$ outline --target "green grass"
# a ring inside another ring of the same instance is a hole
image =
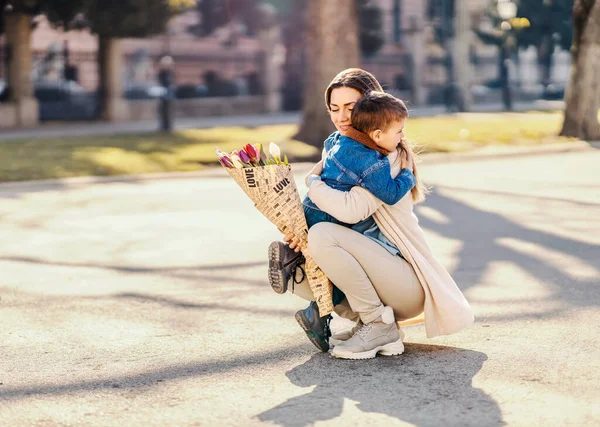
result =
[[[59,178],[94,175],[98,176],[199,170],[209,165],[218,165],[214,153],[217,146],[228,152],[249,143],[263,143],[276,142],[292,162],[313,159],[319,156],[320,150],[291,138],[297,130],[297,125],[277,125],[252,128],[240,127],[183,130],[170,134],[155,133],[104,137],[88,137],[53,139],[19,140],[0,142],[0,181],[12,181]],[[562,113],[479,113],[408,119],[406,130],[408,139],[420,145],[424,152],[454,152],[465,151],[492,144],[527,145],[569,141],[569,139],[556,137],[562,122]]]
[[[60,178],[91,175],[102,176],[180,171],[195,171],[204,168],[208,164],[216,164],[215,147],[228,151],[238,148],[248,143],[268,143],[272,141],[278,143],[283,152],[296,161],[314,157],[320,150],[290,138],[297,130],[297,125],[279,125],[254,128],[231,127],[225,128],[181,130],[171,134],[152,133],[104,137],[98,136],[73,138],[25,140],[0,142],[0,181],[14,181],[36,179]]]
[[[563,116],[561,112],[531,112],[527,113],[466,113],[449,116],[443,116],[432,118],[421,118],[409,119],[406,126],[406,133],[410,141],[421,146],[424,152],[456,152],[467,151],[492,144],[520,146],[565,142],[574,139],[557,136],[562,126]]]

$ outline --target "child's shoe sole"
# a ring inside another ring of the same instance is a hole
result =
[[[279,294],[284,294],[287,290],[287,285],[283,271],[283,264],[281,258],[281,245],[285,245],[280,242],[272,242],[269,247],[268,251],[269,263],[269,267],[268,276],[270,285],[275,292]]]

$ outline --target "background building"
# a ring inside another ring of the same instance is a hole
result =
[[[174,59],[177,94],[182,98],[262,95],[265,90],[280,93],[281,101],[272,97],[268,107],[251,111],[301,109],[304,66],[301,7],[299,14],[292,11],[279,16],[276,30],[261,35],[248,30],[241,20],[236,20],[200,38],[189,29],[201,25],[199,13],[194,9],[172,18],[165,33],[159,36],[145,39],[124,39],[121,44],[123,57],[122,74],[124,95],[132,102],[160,95],[157,79],[158,61],[167,54]],[[498,102],[501,97],[498,87],[498,46],[483,44],[471,30],[492,25],[487,16],[488,0],[456,0],[456,15],[451,24],[455,27],[454,36],[447,40],[439,40],[440,17],[432,15],[432,0],[371,0],[381,11],[381,32],[384,42],[375,54],[363,56],[360,66],[374,73],[388,90],[408,101],[409,105],[418,106],[444,103],[449,84],[458,84],[469,99],[475,102]],[[45,18],[37,17],[31,41],[33,60],[31,75],[35,87],[64,84],[65,79],[76,81],[68,87],[92,93],[98,88],[97,37],[85,30],[64,32],[52,28]],[[518,89],[514,91],[516,99],[533,99],[540,96],[542,79],[536,50],[531,47],[520,51],[509,62],[511,84]],[[569,52],[555,48],[550,82],[564,88],[569,75]],[[153,106],[144,107],[138,102],[131,109],[130,119],[154,115]],[[7,70],[7,56],[3,37],[0,37],[0,87]],[[214,111],[232,112],[237,110],[221,108]],[[196,114],[198,110],[188,109],[186,114]]]

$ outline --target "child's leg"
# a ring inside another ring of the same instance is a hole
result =
[[[304,278],[300,283],[294,283],[293,284],[291,280],[288,289],[292,290],[292,293],[308,301],[315,301],[315,299],[309,284],[308,277],[307,279],[306,274]],[[305,266],[304,264],[300,267],[304,268]]]
[[[341,225],[348,225],[341,222],[329,214],[320,210],[312,208],[307,206],[303,206],[304,211],[307,224],[309,229],[318,223],[324,222],[333,223]]]

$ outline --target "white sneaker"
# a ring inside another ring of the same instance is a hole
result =
[[[373,358],[379,353],[386,356],[397,355],[402,354],[404,350],[402,339],[394,318],[393,310],[389,307],[385,307],[381,317],[375,321],[368,324],[364,324],[351,338],[335,346],[331,352],[334,357],[349,359],[364,359]]]
[[[364,325],[360,319],[354,327],[337,332],[333,333],[329,340],[331,345],[338,345],[343,342],[348,340]]]

